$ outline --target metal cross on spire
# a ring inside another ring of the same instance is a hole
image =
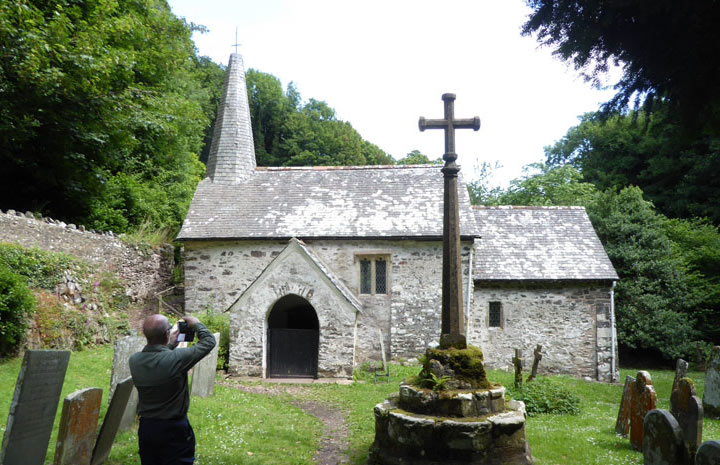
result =
[[[441,96],[444,103],[444,120],[427,120],[421,116],[419,120],[419,128],[421,132],[427,129],[445,129],[445,153],[443,157],[445,164],[442,170],[444,179],[443,227],[442,309],[442,322],[440,344],[440,348],[448,348],[452,347],[461,349],[466,347],[465,323],[463,308],[462,280],[460,256],[460,225],[459,220],[457,175],[460,169],[456,164],[457,155],[455,151],[455,129],[472,129],[476,131],[480,129],[480,117],[469,119],[454,119],[454,106],[455,94],[446,93]]]
[[[235,47],[235,52],[237,55],[238,51],[238,47],[242,45],[242,44],[238,42],[238,29],[236,26],[235,35],[235,43],[231,45]]]

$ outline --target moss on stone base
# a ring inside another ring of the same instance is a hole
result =
[[[444,383],[450,389],[474,389],[478,388],[485,389],[493,386],[488,380],[484,366],[484,359],[482,351],[477,347],[470,345],[462,349],[453,348],[443,349],[437,348],[427,349],[423,362],[423,368],[418,376],[417,385],[428,388],[435,388],[439,379],[445,379]]]

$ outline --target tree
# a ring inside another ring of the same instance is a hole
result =
[[[431,164],[438,165],[443,164],[443,161],[439,158],[430,161],[429,157],[422,153],[418,150],[413,150],[404,157],[396,162],[399,165],[408,165],[427,164]]]
[[[158,226],[178,228],[203,169],[197,160],[203,133],[209,122],[203,111],[207,96],[195,73],[198,65],[190,35],[193,27],[174,16],[164,0],[142,0],[127,2],[96,0],[37,2],[26,0],[0,1],[0,165],[0,205],[4,208],[27,209],[94,227],[122,232],[147,220]]]
[[[325,102],[310,98],[306,103],[302,102],[300,92],[291,81],[284,92],[280,80],[273,75],[250,69],[246,75],[255,149],[258,165],[263,166],[366,165],[391,164],[393,159],[376,146],[364,140],[348,122],[338,120],[334,109]]]
[[[501,205],[567,206],[578,205],[587,205],[597,195],[598,191],[594,184],[583,182],[581,173],[572,166],[568,165],[550,169],[541,163],[525,166],[525,177],[511,181],[510,187],[504,192],[498,194],[494,203]],[[533,175],[528,173],[532,170],[540,172]]]
[[[490,205],[583,205],[620,278],[617,284],[615,296],[619,345],[624,352],[639,350],[657,354],[668,360],[693,354],[696,340],[717,341],[720,325],[720,234],[717,227],[699,220],[669,219],[657,211],[652,203],[644,199],[642,190],[636,187],[600,191],[595,185],[585,182],[579,171],[570,164],[554,167],[537,164],[526,168],[526,176],[513,181],[510,188],[490,199]]]
[[[580,124],[569,129],[566,135],[552,146],[545,148],[546,162],[552,168],[568,163],[580,170],[585,180],[594,184],[601,190],[636,185],[642,188],[644,193],[662,212],[671,217],[708,217],[716,224],[720,224],[720,204],[713,200],[720,195],[720,171],[715,168],[720,162],[720,137],[702,137],[691,140],[682,137],[681,131],[668,115],[668,106],[661,105],[651,114],[640,112],[631,114],[623,113],[607,117],[596,113],[585,114],[580,120]]]
[[[605,106],[605,110],[615,112],[623,109],[633,100],[637,103],[644,101],[647,110],[655,103],[668,101],[673,113],[677,113],[683,126],[695,132],[699,128],[717,135],[720,121],[720,28],[716,27],[720,20],[720,3],[713,0],[682,2],[671,0],[526,0],[533,11],[522,29],[524,35],[535,34],[540,44],[554,48],[554,54],[571,63],[589,80],[597,86],[612,64],[621,66],[623,75],[615,85],[617,93]]]

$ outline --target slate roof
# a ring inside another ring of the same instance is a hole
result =
[[[618,280],[617,275],[583,207],[472,207],[481,236],[474,260],[474,276],[476,280]]]
[[[199,183],[178,239],[182,241],[195,240],[321,238],[388,238],[441,239],[443,224],[443,176],[438,165],[414,165],[405,166],[258,168],[240,184],[218,184],[206,179]],[[465,185],[460,177],[459,188],[461,235],[466,238],[479,236]]]
[[[222,94],[214,127],[214,131],[209,154],[206,173],[217,184],[231,184],[239,182],[251,175],[256,166],[253,138],[245,75],[241,54],[232,54],[226,71]]]

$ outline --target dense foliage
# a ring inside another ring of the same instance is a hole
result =
[[[99,228],[122,232],[148,218],[153,224],[178,226],[204,168],[197,160],[208,119],[204,110],[210,97],[203,87],[205,69],[195,55],[190,26],[172,14],[165,0],[95,0],[38,2],[26,0],[0,1],[0,165],[0,207],[34,211]]]
[[[539,43],[553,48],[556,55],[583,71],[587,79],[598,84],[612,65],[620,65],[623,75],[615,85],[617,92],[605,108],[608,112],[622,111],[632,100],[645,103],[645,108],[650,108],[657,102],[667,102],[683,126],[692,130],[705,130],[719,134],[720,122],[720,28],[716,27],[720,20],[720,3],[714,0],[700,0],[689,2],[668,0],[525,0],[533,10],[522,31],[527,35],[535,34]]]
[[[62,281],[64,271],[69,269],[74,270],[82,266],[77,260],[67,254],[49,252],[36,248],[25,248],[15,244],[0,243],[0,265],[25,278],[27,285],[32,288],[52,290]]]
[[[716,201],[720,194],[720,137],[702,136],[691,138],[686,137],[668,115],[667,106],[660,106],[651,114],[643,112],[602,117],[599,113],[590,113],[583,116],[579,125],[570,128],[565,136],[550,147],[546,147],[546,164],[554,167],[569,164],[580,170],[585,181],[592,183],[602,190],[636,185],[642,188],[645,196],[655,204],[658,209],[670,217],[707,217],[716,224],[720,224],[720,203]]]
[[[535,416],[539,414],[565,414],[576,415],[580,413],[581,409],[581,399],[569,389],[559,383],[557,383],[546,377],[539,377],[532,381],[524,384],[518,388],[514,387],[508,387],[509,395],[515,400],[524,401],[528,416]]]
[[[620,278],[615,291],[619,347],[624,351],[638,349],[670,359],[681,356],[693,357],[701,341],[718,342],[720,322],[720,231],[709,222],[698,220],[670,219],[657,211],[652,203],[644,199],[642,190],[637,187],[601,191],[595,185],[585,182],[578,170],[569,165],[552,168],[540,164],[531,166],[537,171],[513,182],[507,190],[483,197],[483,203],[495,205],[580,205],[584,206]],[[476,192],[474,197],[479,198],[483,194]]]
[[[25,335],[34,304],[34,300],[25,279],[19,275],[12,272],[7,266],[0,264],[0,357],[14,353],[25,340]]]
[[[302,102],[301,95],[292,82],[287,86],[287,90],[283,91],[281,83],[275,76],[250,69],[246,74],[256,156],[258,165],[263,166],[309,166],[322,165],[329,166],[394,164],[393,158],[374,145],[364,140],[351,124],[337,119],[335,111],[324,102],[310,98],[307,102]]]

